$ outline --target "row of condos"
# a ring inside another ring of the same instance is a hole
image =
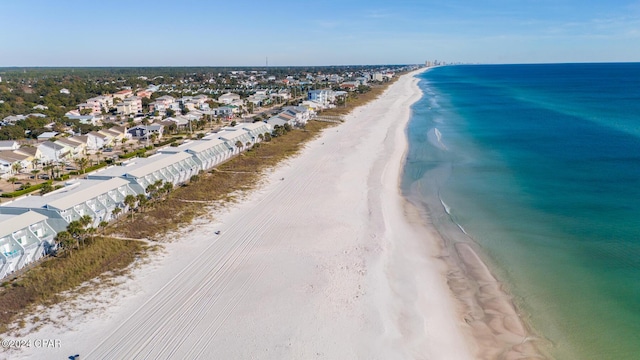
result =
[[[20,269],[42,257],[50,248],[54,246],[54,239],[56,232],[46,221],[47,217],[41,214],[32,211],[28,211],[18,215],[0,215],[0,278],[4,277],[8,274]]]
[[[188,141],[177,147],[169,147],[159,150],[158,154],[145,158],[135,158],[120,165],[110,167],[88,174],[85,179],[69,181],[60,189],[41,196],[37,195],[26,196],[0,205],[0,279],[34,261],[56,248],[54,239],[57,232],[65,230],[68,224],[87,215],[94,221],[89,226],[96,227],[103,221],[111,221],[114,217],[114,210],[119,207],[123,213],[129,210],[124,201],[127,195],[145,194],[148,186],[159,181],[172,183],[174,186],[188,181],[201,171],[206,171],[244,150],[263,139],[265,134],[271,132],[271,127],[264,123],[254,123],[237,125],[206,136],[201,140]]]

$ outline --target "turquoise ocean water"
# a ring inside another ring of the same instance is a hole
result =
[[[474,241],[479,245],[498,278],[504,282],[527,320],[539,335],[547,339],[544,343],[556,359],[640,359],[640,64],[573,64],[448,66],[433,69],[419,76],[424,96],[413,107],[413,115],[408,127],[409,147],[403,180],[403,190],[408,198],[426,208],[443,237],[452,241]]]

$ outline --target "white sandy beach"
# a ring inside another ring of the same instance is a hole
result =
[[[115,288],[117,292],[109,295],[100,309],[66,319],[63,326],[46,325],[25,337],[32,339],[59,339],[62,347],[51,349],[32,348],[10,353],[10,359],[64,359],[73,354],[80,354],[82,359],[466,359],[474,358],[478,348],[471,339],[469,327],[464,321],[460,304],[447,285],[447,266],[440,258],[440,244],[430,232],[408,220],[406,203],[399,193],[399,178],[407,143],[404,131],[410,115],[410,105],[421,96],[415,77],[406,74],[390,87],[380,99],[356,110],[340,126],[326,130],[323,135],[309,144],[300,155],[274,170],[265,185],[250,195],[248,199],[217,215],[215,222],[206,222],[181,232],[151,263],[134,270],[131,279]]]

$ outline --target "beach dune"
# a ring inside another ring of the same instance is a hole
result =
[[[98,312],[69,319],[65,327],[44,326],[30,336],[60,339],[61,347],[54,349],[25,349],[13,358],[47,359],[77,354],[87,359],[473,359],[475,350],[457,300],[447,285],[447,265],[439,258],[440,246],[434,234],[410,219],[413,211],[400,194],[399,181],[407,145],[405,130],[410,114],[410,105],[421,97],[416,78],[411,74],[399,78],[378,100],[357,109],[339,126],[327,129],[319,138],[309,143],[299,156],[289,160],[269,174],[266,183],[241,202],[219,213],[214,222],[203,222],[175,234],[163,253],[149,265],[134,270],[131,279],[121,285],[108,306]]]

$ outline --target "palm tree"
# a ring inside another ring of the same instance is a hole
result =
[[[263,141],[265,137],[264,136],[263,134],[258,134],[258,137],[260,141]]]
[[[92,240],[93,242],[94,237],[97,232],[97,229],[94,227],[88,227],[85,232],[85,236],[86,236]]]
[[[162,188],[166,194],[169,194],[173,188],[173,184],[170,182],[165,182]]]
[[[84,173],[84,168],[87,166],[88,162],[87,158],[83,157],[81,158],[75,159],[74,162],[80,169],[81,173]]]
[[[11,167],[15,174],[20,173],[18,172],[22,169],[22,165],[18,162],[14,162]]]
[[[240,152],[243,146],[243,143],[239,140],[237,141],[236,141],[235,145],[239,150]]]
[[[137,201],[136,197],[133,195],[127,195],[124,200],[124,204],[128,207],[131,212],[131,219],[133,219],[133,211]]]
[[[11,183],[13,187],[13,191],[15,191],[15,184],[18,180],[18,178],[16,177],[11,177],[7,179],[8,180],[6,181]]]
[[[101,221],[98,226],[101,231],[101,233],[104,232],[105,228],[108,226],[108,222],[106,221]]]
[[[75,242],[75,240],[68,231],[62,231],[58,233],[57,234],[55,238],[55,239],[58,245],[62,247],[65,251],[69,251],[69,252],[70,257],[72,253],[72,249]]]
[[[74,220],[69,223],[66,230],[69,234],[74,240],[76,244],[76,246],[79,246],[81,237],[83,237],[85,230],[84,226],[82,225],[80,221],[76,220]]]
[[[40,159],[36,158],[35,157],[32,161],[32,166],[34,169],[38,169],[37,168],[40,163]]]
[[[158,186],[157,188],[156,184],[150,184],[145,190],[148,195],[152,198],[156,198],[155,197],[157,194]]]
[[[36,184],[38,179],[37,174],[42,170],[36,169],[35,169],[30,172],[34,175],[35,183],[36,181]]]
[[[148,199],[145,194],[138,194],[136,197],[138,204],[139,207],[141,212],[144,212],[144,206],[148,203]]]
[[[51,179],[53,178],[52,165],[49,163],[46,164],[48,165],[43,166],[43,171],[44,169],[45,173],[49,174],[49,171],[51,171]]]
[[[112,212],[112,214],[116,219],[118,216],[122,211],[122,208],[118,207],[116,207]]]

